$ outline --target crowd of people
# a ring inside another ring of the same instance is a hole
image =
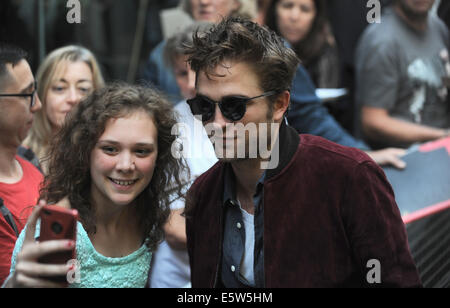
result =
[[[421,287],[421,279],[410,252],[405,228],[391,187],[381,167],[408,168],[401,158],[412,144],[450,137],[450,35],[444,21],[431,11],[436,1],[394,0],[384,7],[380,23],[364,26],[352,51],[354,59],[349,68],[339,21],[335,0],[254,0],[254,10],[249,10],[245,0],[183,0],[180,4],[194,22],[160,43],[149,54],[140,85],[105,81],[96,54],[80,45],[63,46],[47,54],[34,75],[23,49],[0,41],[0,197],[2,213],[0,220],[0,284],[4,287],[65,287],[48,277],[65,276],[74,266],[65,264],[40,264],[39,257],[76,248],[81,280],[70,287],[146,287],[159,288],[260,287],[370,287],[368,262],[375,259],[382,264],[378,286]],[[40,213],[47,203],[79,211],[76,242],[68,240],[39,242]],[[354,127],[340,118],[316,95],[316,88],[348,88],[347,109]],[[256,128],[241,134],[240,126]],[[256,154],[249,150],[255,144]]]

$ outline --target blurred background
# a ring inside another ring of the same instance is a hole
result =
[[[172,28],[180,27],[189,22],[190,17],[178,8],[179,0],[78,0],[81,4],[81,24],[68,24],[67,15],[70,9],[66,7],[68,0],[2,0],[0,4],[0,40],[9,42],[20,46],[30,53],[30,62],[34,71],[47,53],[59,47],[71,44],[79,44],[93,51],[101,63],[102,70],[107,80],[123,80],[134,81],[140,74],[139,69],[143,67],[151,50],[171,31],[176,31]],[[166,30],[162,29],[164,25],[160,18],[167,13]],[[169,21],[177,17],[177,25],[171,27],[175,23]]]

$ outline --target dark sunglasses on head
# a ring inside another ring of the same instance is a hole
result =
[[[281,92],[278,91],[270,91],[258,96],[250,98],[241,96],[230,96],[224,97],[221,101],[217,102],[207,97],[202,95],[198,95],[192,99],[186,100],[194,116],[198,115],[202,116],[202,121],[205,122],[211,120],[215,113],[215,109],[216,105],[218,105],[222,114],[226,118],[231,121],[237,121],[241,120],[244,116],[246,112],[246,106],[250,101],[258,98],[272,96]]]

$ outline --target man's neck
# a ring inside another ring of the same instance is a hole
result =
[[[17,149],[11,148],[3,147],[0,152],[0,182],[8,184],[13,184],[19,182],[22,177],[23,171],[19,163],[16,158]]]
[[[250,160],[237,161],[231,163],[236,180],[236,193],[238,198],[241,203],[242,207],[248,212],[252,214],[254,212],[253,197],[256,192],[258,182],[265,170],[261,169],[261,161],[258,159],[248,159]]]
[[[414,16],[412,16],[406,12],[404,10],[400,5],[396,5],[395,4],[394,9],[398,16],[410,27],[416,31],[420,32],[424,32],[427,28],[428,23],[428,19],[429,13],[425,15],[419,17],[419,16],[412,17]]]
[[[258,182],[266,170],[263,166],[264,166],[263,162],[270,165],[268,159],[264,159],[261,157],[268,157],[271,161],[273,155],[279,156],[279,148],[275,149],[276,143],[279,137],[280,131],[280,126],[283,123],[271,123],[274,124],[279,124],[270,133],[271,138],[268,141],[269,147],[265,153],[258,158],[252,159],[238,160],[231,162],[231,164],[236,180],[236,194],[244,209],[252,215],[254,212],[253,197],[256,192]]]

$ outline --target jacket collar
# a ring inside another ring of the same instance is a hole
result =
[[[279,162],[276,168],[267,170],[266,181],[267,181],[279,174],[289,164],[296,152],[300,143],[300,137],[296,130],[288,125],[284,120],[280,127],[279,136],[274,147],[278,147],[279,151]]]

